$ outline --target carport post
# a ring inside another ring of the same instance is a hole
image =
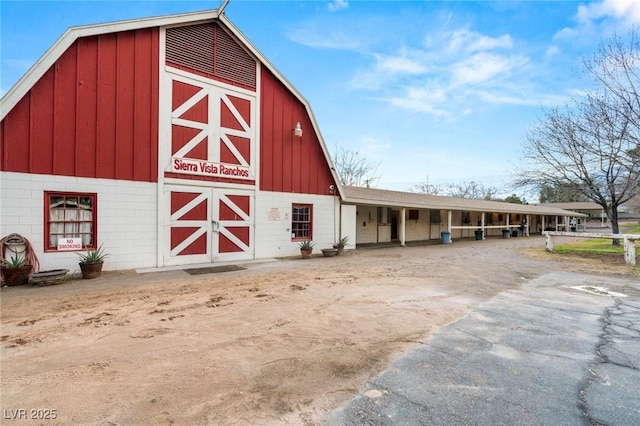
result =
[[[406,244],[406,222],[405,218],[406,214],[406,208],[402,208],[401,210],[400,219],[400,240],[401,246],[405,246]]]
[[[482,238],[484,241],[485,237],[485,228],[484,230],[485,224],[485,212],[482,212],[481,215],[481,224]]]
[[[625,261],[627,265],[636,266],[636,251],[635,240],[629,238],[625,235],[624,240],[624,247]]]
[[[448,231],[450,235],[450,239],[452,242],[452,212],[450,209],[448,212],[448,216],[447,231]]]
[[[545,247],[546,251],[551,252],[553,252],[553,236],[548,232],[544,232],[545,236]]]
[[[526,217],[526,221],[525,234],[528,238],[530,235],[530,227],[531,219],[530,215],[527,215]]]

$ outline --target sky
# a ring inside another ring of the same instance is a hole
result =
[[[591,84],[581,67],[581,59],[593,55],[601,42],[640,23],[640,0],[552,1],[372,1],[361,0],[269,1],[230,0],[224,14],[309,102],[327,147],[332,152],[342,148],[357,152],[378,168],[378,188],[409,191],[418,183],[441,184],[473,181],[503,189],[504,194],[518,193],[518,189],[509,187],[510,176],[517,167],[526,132],[548,109],[568,103]],[[4,95],[69,27],[219,8],[221,1],[1,1],[0,6],[0,95]]]

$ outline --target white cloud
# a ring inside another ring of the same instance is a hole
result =
[[[533,96],[518,88],[523,85],[504,83],[520,76],[531,67],[531,61],[525,54],[511,52],[515,43],[509,34],[492,37],[464,28],[459,30],[430,34],[425,37],[425,44],[412,49],[404,47],[394,53],[374,54],[376,61],[371,68],[358,73],[352,87],[382,93],[379,97],[395,107],[443,118],[458,117],[471,112],[479,103],[531,105]]]
[[[488,91],[480,90],[476,92],[477,97],[480,101],[492,104],[520,106],[541,106],[550,107],[562,104],[568,100],[566,96],[551,94],[537,93],[531,96],[532,90],[528,89],[519,91],[517,88],[509,87],[508,90],[500,91]]]
[[[600,37],[602,33],[610,33],[635,26],[640,25],[640,0],[603,0],[601,1],[578,5],[576,13],[574,17],[577,25],[570,27],[566,27],[557,32],[554,38],[558,40],[568,40],[578,42],[582,40],[589,40],[595,37]]]
[[[552,57],[557,55],[561,53],[561,52],[560,48],[556,45],[552,45],[548,47],[545,53],[545,56],[548,57]]]
[[[485,82],[490,83],[495,80],[504,78],[510,75],[512,71],[527,65],[528,60],[523,57],[515,57],[489,53],[479,53],[452,65],[451,69],[454,84],[459,85],[475,84]]]
[[[446,109],[441,107],[447,104],[446,102],[449,95],[446,89],[433,84],[432,87],[405,87],[401,93],[402,96],[393,96],[386,99],[386,101],[397,107],[408,110],[424,113],[438,117],[444,117],[449,115]]]
[[[611,18],[625,22],[629,24],[636,24],[640,23],[640,1],[636,0],[605,0],[603,1],[579,5],[576,17],[580,23],[586,23],[605,18]]]
[[[393,57],[378,55],[376,55],[377,59],[377,67],[380,71],[384,72],[414,74],[419,74],[424,72],[428,69],[426,66],[415,60],[407,57]]]
[[[347,8],[349,5],[347,0],[333,0],[328,6],[328,10],[334,12],[332,11],[336,11]]]
[[[366,45],[366,41],[363,42],[361,39],[354,37],[346,31],[340,28],[322,31],[316,28],[312,25],[302,25],[298,26],[292,26],[287,32],[288,38],[295,42],[308,47],[315,48],[338,50],[345,50],[362,51]]]
[[[411,37],[396,37],[392,31],[380,31],[380,27],[391,29],[396,23],[376,17],[375,19],[361,20],[352,26],[335,19],[328,24],[326,20],[305,22],[293,29],[289,36],[295,41],[311,47],[353,51],[360,55],[354,63],[367,63],[354,70],[352,79],[347,82],[349,89],[364,91],[373,99],[387,103],[395,108],[446,119],[459,117],[485,105],[539,105],[546,94],[553,90],[548,87],[542,88],[530,82],[542,74],[536,74],[536,63],[525,53],[526,46],[516,46],[516,41],[509,32],[495,35],[476,31],[466,25],[453,27],[450,21],[439,29],[427,26],[423,36],[416,40],[414,31]],[[548,55],[559,53],[558,49],[548,49]]]
[[[473,53],[475,52],[499,49],[511,49],[513,46],[513,42],[510,35],[503,35],[497,38],[485,36],[476,32],[470,31],[466,29],[462,29],[452,33],[450,36],[450,41],[448,46],[448,50],[455,52]]]

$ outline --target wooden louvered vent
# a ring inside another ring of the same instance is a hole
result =
[[[216,23],[203,24],[171,28],[166,30],[166,62],[216,78],[236,83],[252,89],[256,88],[256,62],[233,38]]]

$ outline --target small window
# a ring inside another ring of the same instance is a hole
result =
[[[96,248],[97,194],[85,193],[45,192],[45,251],[56,251],[58,246],[58,240],[62,238],[81,238],[83,248]]]
[[[441,219],[440,210],[430,210],[430,223],[433,224],[439,224],[441,223]]]
[[[419,210],[410,209],[408,213],[409,213],[408,216],[409,220],[419,220]]]
[[[470,212],[466,211],[465,211],[463,212],[462,213],[462,219],[464,224],[468,224],[471,223],[471,217]]]
[[[292,204],[292,240],[312,240],[312,205],[304,204]]]
[[[377,207],[377,223],[381,225],[385,225],[389,224],[392,216],[392,208]]]

